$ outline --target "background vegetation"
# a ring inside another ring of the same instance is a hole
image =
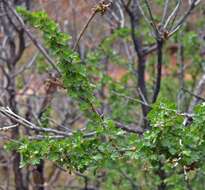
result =
[[[205,2],[198,0],[179,0],[175,1],[163,0],[150,1],[146,0],[85,1],[61,0],[56,1],[18,0],[0,0],[0,73],[0,136],[1,140],[0,159],[0,189],[9,190],[52,190],[71,189],[96,190],[100,189],[161,190],[203,190],[205,186],[204,180],[205,164],[205,131],[204,127],[205,119],[205,76],[204,72],[205,54],[205,19]]]

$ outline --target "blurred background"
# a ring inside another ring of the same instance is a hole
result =
[[[127,125],[132,129],[141,128],[146,123],[145,118],[147,108],[134,99],[140,99],[152,104],[152,97],[155,90],[157,71],[157,53],[156,42],[150,25],[146,20],[149,15],[143,0],[139,1],[145,18],[139,8],[134,9],[137,1],[127,1],[115,0],[104,15],[96,14],[81,38],[76,50],[81,58],[82,63],[87,66],[89,79],[96,85],[95,95],[101,103],[99,111],[119,123]],[[47,119],[50,127],[65,131],[84,128],[88,121],[75,102],[67,94],[66,90],[58,86],[53,85],[49,81],[55,79],[56,73],[33,42],[29,38],[15,16],[7,6],[0,0],[0,106],[9,106],[13,111],[29,121],[37,124]],[[0,134],[0,190],[26,190],[30,189],[41,190],[82,189],[86,190],[109,189],[128,189],[138,190],[155,189],[153,185],[155,181],[151,174],[146,174],[146,167],[135,161],[129,160],[120,160],[108,163],[107,167],[98,170],[96,175],[92,168],[83,173],[66,171],[48,160],[43,160],[36,166],[26,166],[20,169],[20,154],[4,150],[4,146],[8,139],[17,139],[21,137],[34,135],[34,133],[23,128],[15,128]],[[181,29],[163,44],[163,59],[161,77],[161,87],[157,98],[165,98],[176,103],[178,111],[192,113],[194,105],[204,101],[205,95],[205,2],[202,0],[189,15]],[[76,42],[81,31],[93,13],[93,8],[101,1],[87,0],[8,0],[9,4],[14,8],[21,6],[31,11],[44,11],[58,24],[61,30],[72,37],[68,45],[72,48]],[[156,24],[160,28],[161,21],[166,0],[149,1]],[[184,15],[190,6],[190,1],[182,0],[174,19],[170,22],[164,34],[173,28],[175,22]],[[136,38],[140,44],[146,66],[144,73],[139,72],[139,54],[135,45]],[[38,42],[46,46],[42,41],[41,33],[28,25],[25,20],[26,26]],[[5,126],[13,121],[0,114],[0,126]],[[168,16],[173,10],[179,1],[170,1],[167,10]],[[140,73],[146,84],[146,92],[139,88],[139,81]],[[125,6],[131,3],[130,10],[135,17],[131,16]],[[201,185],[198,189],[203,189],[204,179],[199,179]],[[136,24],[133,37],[132,23],[133,19]],[[45,116],[45,110],[50,110],[49,116]]]

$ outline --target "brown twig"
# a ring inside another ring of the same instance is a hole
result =
[[[106,1],[101,1],[100,3],[93,8],[93,12],[84,26],[80,33],[74,46],[73,50],[76,51],[78,45],[83,35],[91,22],[97,13],[100,13],[102,15],[105,13],[110,6],[111,4],[111,2],[107,3],[104,2]]]

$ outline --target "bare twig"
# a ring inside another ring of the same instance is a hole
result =
[[[169,0],[166,0],[164,4],[163,15],[161,21],[162,26],[163,25],[166,19],[168,11],[169,5]]]
[[[200,100],[202,99],[200,98],[199,98],[201,93],[204,91],[205,87],[205,74],[203,75],[202,76],[198,82],[198,84],[197,84],[193,94],[195,95],[191,102],[188,110],[190,114],[193,110],[194,108],[194,107],[199,101]],[[196,97],[197,96],[199,97]]]
[[[156,37],[157,39],[159,35],[159,31],[158,28],[155,23],[154,17],[152,13],[150,5],[148,1],[149,0],[144,0],[145,3],[147,7],[150,18],[151,24],[152,25],[155,32]]]
[[[205,102],[205,98],[202,97],[196,94],[195,94],[192,92],[184,88],[181,89],[186,92],[192,96],[196,98]]]
[[[51,65],[58,73],[59,75],[60,73],[60,72],[58,68],[56,66],[54,61],[48,54],[44,48],[36,39],[30,31],[29,31],[24,23],[23,19],[21,18],[15,10],[10,4],[7,0],[2,0],[5,4],[10,10],[16,18],[22,28],[27,35],[34,44],[44,56],[46,59]]]
[[[36,131],[41,132],[53,133],[59,135],[70,136],[73,134],[69,132],[70,133],[59,131],[54,129],[48,128],[44,128],[37,126],[29,121],[14,113],[10,108],[0,107],[0,113],[1,113],[17,123],[20,124],[29,129],[32,130]]]
[[[97,13],[99,13],[104,14],[109,7],[110,7],[111,3],[109,2],[110,3],[105,3],[105,1],[101,1],[99,4],[94,7],[93,12],[89,18],[85,25],[81,31],[78,37],[73,49],[74,51],[76,50],[79,43],[83,35],[91,22]]]
[[[201,1],[196,0],[192,0],[192,3],[191,3],[189,8],[186,13],[185,13],[183,17],[181,17],[174,28],[168,35],[168,37],[170,37],[180,29],[185,21],[186,21],[187,17],[191,14],[193,10],[200,2]]]
[[[117,128],[123,129],[122,130],[127,132],[130,133],[135,133],[141,135],[145,132],[144,131],[143,129],[139,127],[131,128],[122,124],[119,122],[115,122]]]
[[[0,131],[6,131],[10,129],[12,129],[18,127],[18,124],[14,124],[16,125],[4,126],[6,127],[0,127]]]
[[[178,2],[175,8],[167,19],[163,27],[166,28],[167,28],[167,27],[171,20],[177,13],[179,9],[181,4],[181,0],[178,0]]]

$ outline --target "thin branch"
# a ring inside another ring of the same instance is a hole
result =
[[[168,37],[170,37],[175,33],[181,28],[183,24],[191,13],[192,13],[193,10],[200,2],[201,1],[193,0],[192,3],[191,3],[189,8],[183,17],[180,19],[179,20],[175,27],[174,28],[168,35]]]
[[[181,89],[185,92],[186,92],[192,96],[196,98],[205,102],[205,98],[202,97],[196,94],[195,94],[192,92],[184,88]]]
[[[155,22],[151,9],[149,2],[146,0],[144,0],[147,8],[148,9],[149,17],[150,15],[151,24],[155,32],[156,38],[158,38],[160,33],[159,34],[158,28],[155,23]]]
[[[15,125],[6,126],[2,127],[0,127],[0,131],[6,131],[10,129],[12,129],[18,127],[19,124],[15,124]]]
[[[181,0],[178,0],[178,2],[175,8],[167,19],[163,27],[166,28],[167,28],[167,27],[171,20],[177,13],[179,9],[181,4]]]
[[[23,65],[20,69],[19,67],[19,70],[15,72],[15,74],[11,77],[14,77],[22,73],[26,70],[30,68],[33,64],[34,62],[35,64],[36,59],[38,56],[38,52],[34,54],[34,55],[28,63],[28,64]]]
[[[123,97],[130,100],[137,102],[146,106],[151,107],[149,104],[139,99],[133,98],[120,93],[114,91],[110,91],[113,93],[121,97]]]
[[[16,18],[22,28],[29,38],[33,43],[39,50],[44,56],[46,59],[51,65],[58,73],[60,75],[61,75],[59,70],[56,66],[54,61],[53,60],[48,54],[44,48],[36,39],[33,35],[27,28],[23,20],[18,14],[15,10],[10,4],[10,3],[6,1],[8,0],[2,0],[5,4],[10,10]]]
[[[73,134],[69,132],[70,133],[59,131],[54,129],[48,128],[43,128],[36,125],[25,119],[18,115],[13,112],[10,108],[0,107],[0,113],[1,113],[11,119],[11,120],[16,122],[31,130],[37,131],[40,132],[48,132],[53,133],[59,135],[70,136]]]
[[[205,87],[205,73],[204,76],[203,74],[198,82],[198,84],[197,84],[193,94],[196,94],[194,95],[199,96],[204,91]],[[196,104],[199,102],[200,98],[194,96],[194,97],[191,102],[189,106],[188,112],[189,110],[190,114],[193,110]]]
[[[167,14],[169,5],[169,0],[166,0],[164,5],[163,14],[161,21],[162,26],[163,25],[166,19]]]
[[[101,1],[93,10],[93,12],[89,18],[85,25],[81,31],[75,44],[73,50],[76,51],[78,45],[83,35],[91,22],[97,13],[99,13],[104,14],[110,6],[111,4],[110,2],[106,4],[105,1]]]
[[[133,128],[128,127],[124,125],[119,122],[115,122],[117,128],[122,129],[122,130],[127,132],[130,133],[135,133],[141,135],[145,132],[144,131],[143,129],[139,127]]]
[[[73,50],[76,51],[77,49],[77,47],[83,35],[91,22],[95,16],[97,12],[95,10],[91,15],[90,17],[81,31],[74,46]]]

